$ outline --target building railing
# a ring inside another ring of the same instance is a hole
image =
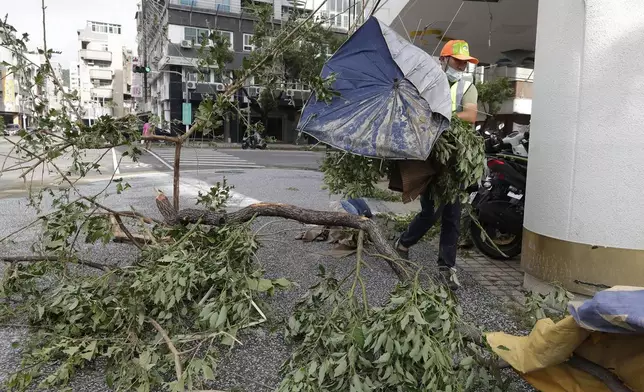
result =
[[[245,14],[250,15],[254,11],[250,8],[240,6],[239,2],[234,3],[230,0],[169,0],[169,5],[175,8],[205,12],[210,13],[226,13],[239,15],[240,14]],[[280,19],[286,20],[291,14],[290,12],[279,10]],[[272,6],[273,2],[269,0],[265,1],[261,0],[255,0],[259,3],[264,3]]]
[[[90,69],[90,79],[107,80],[112,80],[113,75],[112,74],[112,70],[110,69]]]
[[[112,53],[109,51],[105,51],[85,49],[80,49],[80,57],[85,60],[92,60],[103,61],[112,62]]]
[[[95,87],[91,89],[91,94],[92,98],[98,98],[111,99],[113,96],[113,89],[110,87]]]

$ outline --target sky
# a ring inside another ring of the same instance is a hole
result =
[[[136,51],[136,31],[135,16],[138,0],[44,0],[46,8],[47,41],[48,47],[63,53],[54,57],[54,61],[60,62],[63,68],[69,68],[69,63],[78,59],[78,51],[77,30],[84,28],[88,20],[121,24],[124,45]],[[43,39],[42,16],[41,0],[0,0],[0,14],[3,19],[8,14],[7,22],[15,27],[19,34],[28,33],[30,37],[30,49],[42,48]]]

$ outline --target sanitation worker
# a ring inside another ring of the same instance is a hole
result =
[[[395,247],[401,257],[408,259],[409,248],[414,245],[441,219],[441,230],[439,246],[438,263],[441,280],[453,290],[458,288],[455,268],[460,226],[461,207],[460,202],[442,205],[435,208],[433,199],[428,189],[420,196],[421,210],[412,221],[406,230],[395,243]],[[445,44],[440,53],[440,63],[451,86],[452,110],[461,119],[474,124],[477,117],[477,109],[478,93],[474,83],[462,79],[468,63],[478,64],[478,60],[469,54],[469,45],[464,40],[451,40]]]

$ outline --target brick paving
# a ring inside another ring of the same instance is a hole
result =
[[[479,253],[475,248],[465,250],[461,250],[457,262],[457,268],[463,270],[469,274],[479,283],[492,293],[500,297],[514,301],[522,304],[524,301],[524,296],[521,291],[523,283],[523,272],[520,265],[520,257],[504,261],[502,260],[495,260]]]

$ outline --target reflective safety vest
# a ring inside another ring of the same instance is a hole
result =
[[[452,112],[462,112],[463,110],[462,99],[465,92],[469,89],[473,82],[466,81],[462,79],[455,83],[451,87]]]

